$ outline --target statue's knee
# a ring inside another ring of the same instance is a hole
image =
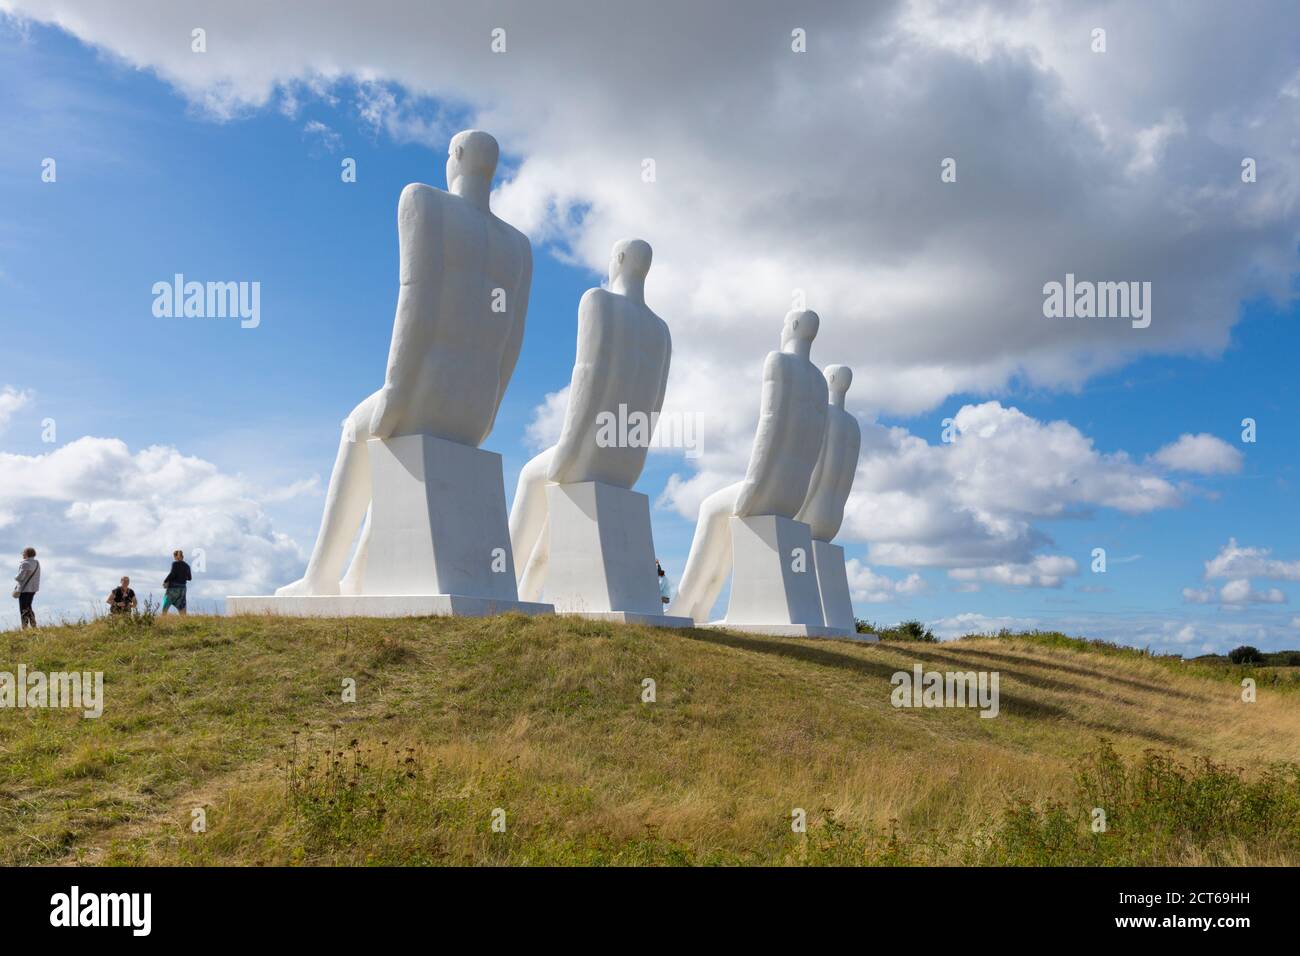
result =
[[[372,414],[371,403],[367,400],[356,407],[344,420],[342,424],[342,440],[349,443],[363,443],[371,438],[370,427]]]

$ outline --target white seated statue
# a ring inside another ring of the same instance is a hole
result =
[[[855,623],[846,572],[843,548],[830,543],[842,525],[845,507],[857,470],[861,439],[859,423],[845,408],[845,397],[852,381],[852,369],[843,365],[829,365],[824,371],[830,398],[821,451],[810,481],[806,498],[795,519],[810,526],[813,554],[824,624],[844,634],[855,634]]]
[[[780,350],[768,354],[764,366],[759,420],[745,479],[710,495],[701,505],[696,530],[678,592],[668,612],[704,622],[733,569],[731,599],[724,624],[774,633],[821,634],[824,627],[812,564],[809,527],[795,520],[804,504],[823,441],[827,411],[827,383],[810,359],[810,349],[819,327],[819,317],[812,311],[791,311],[784,319]]]
[[[562,612],[664,624],[646,496],[630,490],[643,470],[653,426],[663,404],[671,357],[671,338],[667,324],[645,304],[644,287],[653,254],[649,244],[637,238],[614,243],[609,263],[607,289],[588,289],[579,303],[577,347],[564,422],[558,442],[529,461],[521,471],[510,516],[510,534],[521,600],[549,602]]]
[[[531,282],[532,258],[528,237],[491,213],[489,197],[498,157],[497,140],[483,131],[467,130],[451,139],[446,169],[448,191],[413,182],[402,191],[398,206],[400,282],[384,385],[357,405],[346,419],[327,493],[321,526],[303,579],[276,590],[277,599],[347,595],[459,595],[508,603],[517,599],[508,535],[499,456],[478,448],[490,433],[520,352]],[[342,572],[359,527],[361,533],[349,571]],[[240,603],[237,609],[262,609]],[[231,598],[236,602],[268,599]]]

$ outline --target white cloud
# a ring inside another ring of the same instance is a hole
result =
[[[310,120],[304,125],[303,130],[305,136],[310,138],[317,148],[329,153],[334,153],[339,149],[342,143],[341,135],[326,124],[318,120]]]
[[[988,570],[953,575],[963,581],[1024,578],[1029,571],[1039,586],[1057,586],[1055,579],[1078,572],[1073,559],[1036,554],[1051,542],[1034,521],[1106,507],[1133,515],[1182,503],[1176,488],[1149,468],[1133,463],[1124,453],[1099,453],[1090,439],[1066,422],[1044,423],[997,402],[963,406],[953,417],[956,441],[931,443],[900,428],[864,425],[862,459],[847,510],[843,537],[869,543],[869,559],[876,564]]]
[[[845,563],[851,596],[854,601],[869,603],[883,603],[896,601],[903,597],[917,594],[925,591],[925,583],[919,574],[914,573],[901,580],[897,580],[876,572],[856,559],[850,559]]]
[[[1278,588],[1271,588],[1261,591],[1254,590],[1247,578],[1230,580],[1220,588],[1209,586],[1202,588],[1184,588],[1182,592],[1184,602],[1194,604],[1218,604],[1225,607],[1241,607],[1254,604],[1280,604],[1287,603],[1287,596]]]
[[[1161,165],[1169,140],[1187,133],[1187,126],[1180,115],[1174,113],[1168,115],[1161,121],[1137,132],[1134,154],[1126,169],[1131,176],[1137,176],[1155,171]]]
[[[1079,390],[1090,377],[1146,354],[1219,354],[1226,346],[1242,300],[1260,294],[1288,298],[1300,210],[1300,168],[1296,167],[1295,22],[1285,3],[1246,18],[1213,4],[1185,17],[1181,4],[959,4],[913,0],[892,5],[824,3],[800,11],[810,51],[791,53],[789,8],[772,0],[753,0],[744,12],[685,0],[626,6],[618,17],[592,18],[578,1],[442,8],[413,0],[375,5],[317,4],[308,18],[290,6],[233,0],[205,12],[208,53],[189,52],[190,8],[161,0],[119,8],[69,0],[0,0],[0,7],[55,24],[137,67],[151,69],[221,119],[275,102],[295,115],[310,95],[332,96],[353,80],[358,117],[392,139],[440,145],[456,125],[476,124],[497,134],[507,155],[495,208],[561,257],[602,274],[611,241],[640,234],[656,247],[647,298],[674,330],[675,354],[666,410],[699,416],[705,453],[696,472],[672,477],[662,499],[690,518],[703,496],[742,472],[756,420],[759,370],[796,288],[824,318],[813,359],[849,363],[858,373],[848,402],[864,421],[933,409],[954,393],[992,394],[1013,384]],[[1070,423],[1044,423],[988,401],[957,412],[961,439],[947,447],[894,427],[864,426],[863,458],[843,534],[868,543],[870,564],[961,569],[1030,566],[1050,543],[1035,521],[1107,507],[1133,515],[1180,504],[1179,491],[1150,464],[1099,450]],[[1085,279],[1151,281],[1155,303],[1152,326],[1043,319],[1041,287],[1069,272]],[[1244,141],[1268,175],[1246,188],[1235,177]],[[544,445],[562,405],[556,392],[527,438]],[[1115,47],[1100,57],[1085,42],[1101,9]],[[493,27],[506,27],[510,52],[493,56],[487,42]],[[940,182],[939,162],[956,158],[958,182]],[[655,81],[637,82],[628,64],[650,65]],[[656,182],[642,182],[642,159],[656,160]],[[438,181],[439,156],[419,175]]]
[[[34,394],[29,390],[22,390],[6,385],[0,391],[0,433],[6,429],[15,413],[30,403]]]
[[[952,569],[947,572],[952,579],[963,582],[985,582],[1017,587],[1057,588],[1062,585],[1064,577],[1078,574],[1078,563],[1068,556],[1052,555],[1040,555],[1028,563],[1014,564],[1007,563],[976,568]]]
[[[1291,581],[1300,581],[1300,560],[1288,561],[1271,558],[1271,549],[1239,546],[1235,538],[1231,539],[1216,556],[1205,563],[1205,578],[1209,580],[1220,578],[1260,577],[1268,579]]]
[[[1242,467],[1243,456],[1240,451],[1221,439],[1205,433],[1193,435],[1184,433],[1174,442],[1161,448],[1152,456],[1154,461],[1168,469],[1208,475],[1238,473]]]
[[[119,439],[83,437],[44,454],[29,456],[0,453],[0,513],[11,517],[4,535],[18,547],[35,546],[43,565],[40,605],[48,612],[83,613],[101,607],[104,596],[122,574],[129,574],[139,594],[160,593],[172,549],[183,549],[193,562],[201,549],[206,569],[196,572],[192,593],[199,601],[219,601],[229,594],[261,593],[298,575],[304,557],[295,543],[273,529],[262,505],[275,497],[201,459],[184,455],[172,447],[153,446],[134,453]]]
[[[1278,604],[1287,602],[1285,594],[1279,588],[1271,588],[1265,591],[1254,591],[1247,579],[1236,579],[1226,583],[1220,590],[1219,597],[1222,604],[1229,605],[1238,605],[1262,603]]]
[[[569,385],[557,391],[546,394],[544,402],[534,409],[533,418],[525,432],[525,444],[536,452],[552,446],[557,443],[561,435],[567,407]]]
[[[1078,571],[1074,557],[1039,554],[1051,542],[1034,521],[1108,508],[1132,515],[1182,504],[1179,490],[1147,464],[1134,463],[1124,452],[1103,453],[1069,422],[1042,422],[995,401],[963,406],[953,418],[956,441],[932,443],[902,428],[863,423],[862,455],[840,535],[842,540],[866,542],[871,565],[950,568],[965,590],[977,590],[977,581],[1053,588]],[[704,466],[692,477],[671,476],[659,502],[693,519],[704,495],[742,476],[748,458],[750,434],[720,444],[712,432],[705,433],[709,455]],[[551,414],[550,398],[536,422]]]
[[[1040,626],[1038,620],[1031,618],[1004,616],[995,617],[977,613],[967,612],[934,621],[930,626],[935,635],[943,640],[952,639],[970,634],[995,634],[1002,630],[1023,631],[1036,629]]]
[[[815,355],[856,367],[855,409],[915,414],[958,392],[989,392],[1016,382],[1070,389],[1141,354],[1220,352],[1247,295],[1289,296],[1285,282],[1294,258],[1300,174],[1292,160],[1296,134],[1294,34],[1287,4],[1248,18],[1211,4],[1188,16],[1175,2],[1115,5],[901,3],[824,3],[799,12],[809,52],[791,53],[789,8],[772,0],[747,2],[743,18],[725,6],[668,0],[593,19],[579,0],[446,8],[412,0],[373,5],[318,3],[307,18],[290,6],[235,0],[204,11],[209,52],[196,57],[186,42],[194,15],[186,5],[154,0],[122,9],[71,0],[0,0],[0,8],[57,25],[138,67],[151,69],[221,119],[274,103],[295,115],[309,97],[335,97],[349,80],[360,119],[397,140],[441,145],[456,125],[474,123],[498,134],[512,166],[496,197],[498,212],[600,275],[613,239],[642,234],[657,249],[648,297],[678,333],[672,399],[686,409],[718,411],[718,444],[753,405],[758,369],[797,287],[825,320]],[[1149,330],[1102,322],[1043,320],[1040,288],[1068,271],[1083,278],[1152,281],[1157,309]],[[1233,178],[1244,142],[1269,175],[1245,190]],[[1101,9],[1115,47],[1097,56],[1086,41]],[[508,53],[488,52],[493,27],[507,29]],[[653,65],[654,83],[629,80],[629,64]],[[958,160],[958,182],[940,182],[940,160]],[[641,181],[641,161],[656,160],[656,182]]]

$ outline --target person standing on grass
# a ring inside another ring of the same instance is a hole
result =
[[[183,553],[180,549],[173,552],[173,563],[170,571],[163,583],[166,589],[166,594],[159,614],[165,615],[169,607],[175,607],[181,616],[187,616],[186,599],[187,583],[192,579],[191,568],[183,559]]]
[[[124,575],[120,581],[120,586],[112,590],[106,601],[112,614],[123,614],[135,610],[137,606],[137,599],[134,590],[130,588],[130,578]]]
[[[656,564],[658,584],[662,604],[667,605],[671,602],[672,596],[672,590],[671,585],[667,576],[659,561],[656,558]]]
[[[24,630],[28,627],[37,628],[37,623],[32,606],[34,598],[40,586],[40,565],[36,558],[36,549],[28,547],[22,553],[22,559],[15,579],[16,585],[12,594],[19,602],[21,626]]]

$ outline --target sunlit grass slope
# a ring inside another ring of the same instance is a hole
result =
[[[106,709],[98,720],[64,710],[0,710],[0,863],[380,864],[1225,863],[1300,864],[1300,695],[1293,684],[1259,681],[1257,701],[1242,701],[1241,671],[1203,669],[1041,637],[1008,636],[935,644],[794,640],[698,630],[669,631],[556,618],[317,620],[193,617],[133,626],[106,621],[0,635],[1,669],[104,671]],[[926,670],[999,672],[1000,714],[986,720],[975,710],[892,707],[890,676],[920,663]],[[1106,812],[1106,831],[1092,832],[1097,807]],[[355,681],[355,702],[344,700],[347,681]]]

